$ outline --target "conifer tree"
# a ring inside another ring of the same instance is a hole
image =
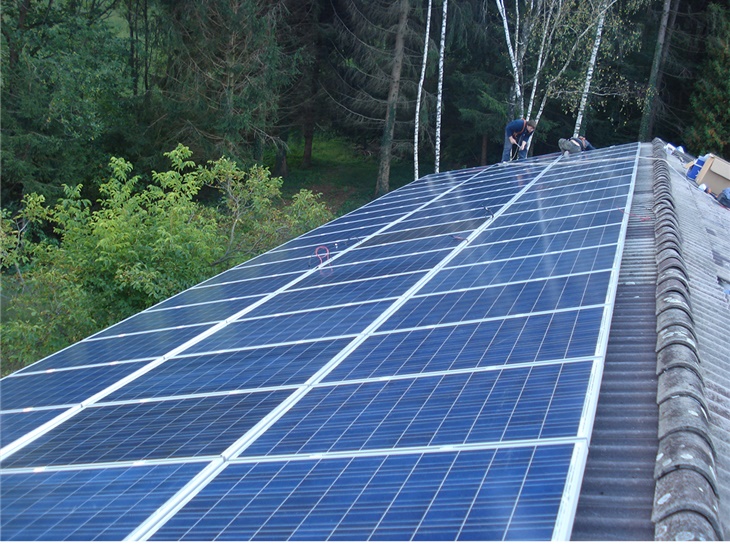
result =
[[[728,78],[728,68],[730,64],[730,9],[715,2],[708,7],[707,13],[710,29],[707,38],[707,54],[698,78],[691,100],[694,122],[687,134],[687,144],[699,154],[710,152],[726,157],[730,157],[730,134],[727,130],[730,126],[730,78]]]
[[[277,42],[277,31],[282,18],[283,0],[274,2],[263,0],[166,0],[170,22],[169,59],[163,90],[169,124],[167,137],[170,141],[187,143],[198,152],[204,151],[209,156],[224,154],[240,160],[260,157],[262,143],[273,140],[272,129],[275,122],[281,93],[291,83],[296,71],[297,56],[286,56]]]
[[[390,165],[393,153],[410,152],[412,146],[413,100],[417,93],[418,72],[423,41],[422,34],[414,30],[410,0],[400,0],[396,2],[356,0],[341,0],[334,3],[333,24],[332,76],[328,86],[328,94],[342,115],[342,120],[347,127],[339,126],[351,134],[357,127],[357,135],[366,147],[373,142],[379,142],[379,167],[375,195],[385,194],[389,189]]]

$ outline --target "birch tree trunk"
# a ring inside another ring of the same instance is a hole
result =
[[[386,110],[385,121],[381,143],[379,165],[375,195],[380,196],[389,191],[389,184],[390,166],[392,154],[392,148],[396,116],[396,110],[399,94],[400,81],[404,58],[404,40],[409,9],[409,0],[400,0],[399,17],[396,33],[393,62]]]
[[[420,116],[422,94],[426,70],[428,49],[430,37],[430,28],[431,20],[432,0],[428,1],[427,16],[421,72],[418,87],[415,113],[414,146],[414,180],[419,179],[419,144]]]
[[[645,98],[639,134],[639,139],[641,142],[650,140],[651,125],[650,121],[652,118],[656,102],[658,76],[664,49],[664,43],[667,30],[670,9],[672,0],[664,0],[663,10],[656,47],[649,79],[647,92]]]
[[[550,18],[549,16],[543,28],[540,47],[534,76],[532,82],[532,88],[530,97],[525,115],[527,119],[531,117],[532,111],[538,88],[538,84],[545,61],[545,53],[550,26]],[[550,11],[550,15],[552,15],[552,8]]]
[[[435,153],[435,173],[439,173],[440,167],[441,126],[442,103],[443,89],[444,62],[445,52],[445,45],[447,22],[448,0],[443,0],[443,6],[442,23],[440,44],[439,61],[438,90],[437,105],[436,128]]]
[[[600,46],[605,17],[609,6],[602,6],[602,10],[599,16],[594,42],[587,70],[586,77],[579,107],[573,133],[573,137],[578,137],[580,132],[586,107],[587,105],[591,82],[595,67],[598,53]]]
[[[519,105],[519,114],[522,114],[523,108],[522,86],[520,79],[520,73],[518,61],[510,34],[509,25],[504,0],[495,0],[503,25],[505,35],[505,39],[512,68],[513,84],[515,96],[515,103]]]

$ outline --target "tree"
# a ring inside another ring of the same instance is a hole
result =
[[[691,100],[694,122],[687,132],[687,143],[698,152],[713,152],[720,155],[730,156],[730,137],[727,130],[730,125],[730,82],[727,71],[730,64],[730,9],[713,2],[708,8],[707,14],[710,28],[707,38],[707,54],[701,68]]]
[[[661,67],[661,62],[664,57],[665,46],[664,46],[667,33],[668,23],[672,0],[664,0],[662,14],[654,56],[647,89],[644,102],[643,112],[639,134],[639,140],[644,141],[649,141],[656,109],[657,84]]]
[[[398,22],[395,34],[395,41],[388,96],[386,106],[386,111],[379,156],[379,166],[375,192],[376,197],[389,192],[389,185],[390,167],[397,108],[399,97],[401,74],[405,52],[405,38],[409,9],[409,0],[399,0]]]
[[[597,0],[552,2],[544,0],[533,2],[523,2],[516,0],[510,11],[503,0],[495,0],[504,30],[505,40],[509,54],[513,91],[514,116],[533,118],[539,122],[549,99],[561,98],[565,101],[571,98],[576,101],[583,96],[580,90],[586,91],[586,84],[590,87],[595,61],[588,58],[588,52],[597,54],[601,43],[601,33],[594,31],[600,26],[602,33],[608,10],[617,0]],[[582,78],[576,68],[588,65],[590,77]],[[588,45],[593,34],[593,49]],[[643,0],[639,0],[632,5],[638,5]]]
[[[507,117],[507,108],[501,92],[494,84],[486,83],[487,79],[485,75],[477,73],[475,74],[460,74],[454,75],[454,88],[463,92],[457,99],[457,105],[460,121],[459,127],[462,138],[467,134],[473,131],[478,138],[480,143],[478,159],[478,165],[485,165],[489,163],[488,153],[490,140],[496,145],[493,149],[501,154],[501,149],[502,142],[500,138],[504,132],[504,121]],[[499,158],[495,155],[495,161]]]
[[[165,99],[167,136],[168,141],[190,143],[197,153],[208,157],[224,155],[243,161],[260,160],[263,143],[275,141],[271,130],[276,122],[280,96],[295,75],[298,56],[285,56],[276,40],[282,16],[283,3],[263,0],[165,0],[170,28],[166,46],[170,51],[165,79],[160,83]]]
[[[602,7],[599,16],[593,46],[588,64],[584,86],[577,114],[576,121],[572,136],[577,138],[580,134],[583,119],[588,101],[589,92],[598,54],[600,47],[603,29],[607,12],[616,0],[611,1],[606,1]]]
[[[88,181],[87,177],[93,166],[106,162],[106,151],[103,144],[105,135],[126,121],[125,107],[129,88],[124,44],[106,23],[115,1],[101,0],[94,2],[20,0],[14,3],[3,3],[2,22],[2,144],[3,150],[2,199],[5,204],[12,203],[18,205],[24,194],[35,191],[54,198],[60,195],[62,182],[70,180]]]
[[[431,13],[432,11],[432,0],[428,0],[428,5],[426,11],[426,23],[422,62],[420,77],[418,84],[415,113],[414,118],[414,180],[419,178],[419,170],[418,166],[419,158],[419,142],[420,120],[423,90],[426,72],[430,39]]]
[[[439,173],[440,168],[441,128],[441,119],[443,99],[444,62],[445,57],[446,43],[447,14],[448,10],[448,0],[443,0],[442,22],[439,55],[438,88],[437,99],[436,132],[435,159],[435,173]]]
[[[283,91],[279,104],[277,129],[281,141],[277,145],[277,166],[273,172],[277,175],[285,176],[287,147],[286,141],[290,131],[298,131],[303,138],[304,144],[301,167],[306,169],[311,167],[314,137],[316,125],[324,125],[328,115],[324,107],[326,98],[322,84],[322,73],[326,60],[326,55],[322,20],[325,15],[324,0],[286,0],[286,8],[283,23],[280,27],[278,40],[283,52],[290,56],[296,55],[299,60],[297,74],[290,87]]]
[[[387,192],[389,188],[390,163],[394,155],[412,152],[413,102],[417,93],[417,58],[406,53],[421,50],[422,34],[413,30],[415,23],[408,0],[369,2],[362,0],[342,0],[333,4],[333,23],[330,30],[333,43],[331,62],[332,69],[327,84],[327,93],[342,116],[333,126],[341,133],[359,139],[366,148],[372,142],[379,141],[379,165],[375,195]]]
[[[589,2],[566,0],[562,2],[553,2],[542,0],[535,2],[523,2],[515,0],[510,11],[504,0],[495,0],[504,32],[510,64],[513,97],[510,106],[509,118],[520,117],[535,119],[539,123],[547,101],[559,87],[566,88],[565,78],[576,57],[582,52],[585,39],[595,22],[592,6]]]

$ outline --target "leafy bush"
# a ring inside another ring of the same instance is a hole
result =
[[[267,169],[255,166],[244,172],[226,157],[202,167],[189,160],[192,151],[181,145],[167,155],[173,169],[152,175],[153,185],[141,188],[140,176],[131,176],[132,164],[116,157],[110,161],[111,177],[101,185],[97,208],[81,197],[82,186],[64,186],[64,197],[50,208],[43,197],[32,193],[24,198],[22,210],[15,216],[4,210],[0,235],[3,275],[3,314],[0,329],[3,346],[3,375],[34,361],[202,281],[239,262],[275,246],[330,219],[328,211],[309,190],[301,190],[288,205],[281,200],[281,179],[271,178]],[[201,205],[195,198],[205,184],[217,188],[224,194],[219,208]]]

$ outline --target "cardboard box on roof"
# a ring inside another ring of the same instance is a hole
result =
[[[730,163],[712,154],[709,154],[702,168],[695,178],[697,184],[705,184],[716,195],[722,192],[726,188],[730,187]]]

